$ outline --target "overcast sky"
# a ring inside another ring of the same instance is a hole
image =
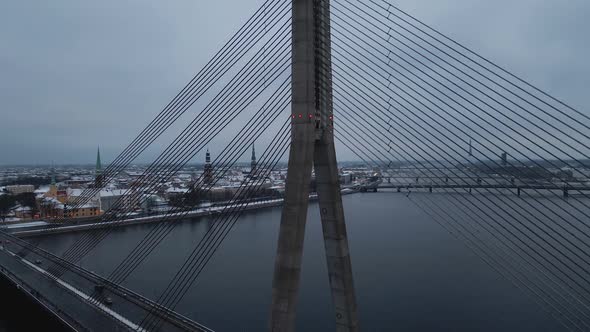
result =
[[[106,0],[98,1],[58,0],[52,1],[6,0],[0,3],[0,164],[92,163],[99,144],[105,161],[112,160],[168,102],[259,6],[262,0],[226,0],[206,1],[198,0],[138,1]],[[590,51],[588,40],[590,4],[587,0],[428,0],[399,0],[396,4],[470,47],[585,112],[589,113]],[[149,153],[139,161],[149,161]],[[340,159],[353,158],[345,153]]]

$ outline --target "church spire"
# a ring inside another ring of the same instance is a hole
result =
[[[97,151],[97,153],[95,169],[95,187],[99,188],[103,186],[102,177],[102,166],[100,153],[100,149],[98,146]]]
[[[255,168],[256,170],[257,163],[255,151],[255,147],[253,142],[252,147],[251,164],[251,172],[254,172]]]
[[[54,163],[52,160],[51,167],[51,182],[49,191],[47,194],[47,196],[52,197],[57,197],[57,190],[56,175]]]
[[[95,171],[95,175],[97,176],[101,175],[102,171],[102,166],[100,152],[100,147],[97,148],[97,153]]]
[[[213,182],[213,169],[211,163],[211,158],[210,154],[209,149],[207,149],[206,156],[206,161],[204,167],[204,180],[205,184],[212,184]]]

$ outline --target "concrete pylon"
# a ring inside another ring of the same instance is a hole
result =
[[[335,313],[337,331],[358,331],[358,316],[352,276],[352,270],[342,203],[334,143],[331,87],[331,73],[318,75],[317,68],[331,68],[330,57],[329,0],[293,0],[292,57],[292,113],[291,142],[284,204],[282,214],[273,283],[270,330],[274,332],[294,332],[296,307],[298,295],[312,168],[315,164],[317,188],[330,284]]]

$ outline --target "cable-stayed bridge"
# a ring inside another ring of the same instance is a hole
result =
[[[267,0],[215,55],[114,160],[68,209],[76,210],[88,203],[192,108],[196,114],[117,202],[100,217],[99,223],[86,232],[59,257],[17,237],[2,232],[1,272],[75,330],[135,330],[140,331],[209,330],[174,311],[191,286],[195,284],[242,214],[252,203],[282,159],[288,157],[288,169],[274,274],[269,330],[294,331],[306,218],[312,178],[316,184],[337,331],[357,331],[361,329],[352,274],[353,267],[347,238],[335,146],[351,151],[367,165],[390,175],[379,187],[435,189],[448,195],[452,209],[435,199],[407,197],[491,267],[531,297],[569,331],[590,330],[590,277],[588,188],[580,179],[587,178],[590,118],[384,0]],[[188,256],[178,270],[155,302],[120,286],[169,237],[177,222],[191,212],[190,206],[168,210],[129,253],[118,253],[122,260],[108,276],[98,276],[77,265],[133,214],[133,210],[219,137],[229,137],[229,142],[191,187],[185,198],[198,198],[212,189],[256,142],[268,141],[256,165],[214,220],[204,237],[194,242]],[[400,165],[411,165],[413,177],[431,180],[430,184],[412,183],[391,171]],[[567,170],[569,175],[554,181],[554,170]],[[517,184],[514,180],[536,179],[544,184]],[[59,218],[54,227],[73,225],[73,221]],[[518,189],[518,196],[505,195],[505,189]],[[477,188],[479,193],[466,194],[464,188]],[[511,158],[495,160],[500,152]],[[567,201],[565,206],[545,197]],[[496,182],[487,183],[491,173]]]

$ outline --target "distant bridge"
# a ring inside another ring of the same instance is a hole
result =
[[[582,185],[579,186],[567,185],[562,186],[554,184],[487,184],[483,183],[465,184],[453,184],[447,183],[443,184],[439,183],[435,184],[415,184],[390,184],[386,183],[373,186],[361,186],[361,190],[368,191],[375,191],[379,189],[396,189],[397,192],[401,192],[404,190],[420,189],[427,190],[431,192],[435,189],[443,189],[447,190],[452,189],[463,189],[469,192],[476,189],[492,189],[496,190],[501,189],[514,190],[519,197],[524,190],[545,190],[558,191],[565,197],[569,197],[571,192],[590,193],[590,186]]]

